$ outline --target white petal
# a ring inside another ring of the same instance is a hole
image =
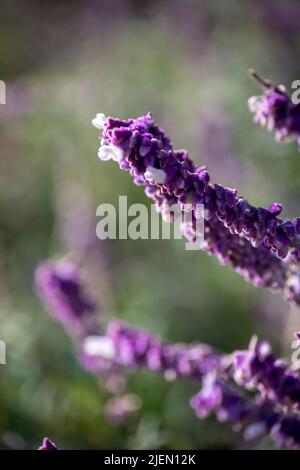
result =
[[[261,343],[259,352],[260,354],[263,358],[270,354],[271,352],[271,348],[269,344],[265,341]]]
[[[248,106],[251,112],[256,112],[258,104],[260,103],[261,99],[259,96],[253,96],[248,99]]]
[[[144,175],[146,179],[150,182],[152,182],[158,184],[163,184],[165,180],[166,176],[166,174],[163,170],[154,168],[150,166],[146,168],[146,171]]]
[[[104,124],[106,120],[106,116],[102,113],[98,113],[94,119],[92,121],[92,125],[96,128],[102,130],[104,129]]]
[[[123,157],[123,150],[120,148],[116,146],[111,146],[113,155],[112,159],[117,162],[119,162]]]
[[[111,159],[117,162],[118,162],[122,159],[123,155],[123,151],[119,147],[112,145],[102,145],[99,149],[98,153],[98,157],[102,160],[106,161]]]
[[[107,359],[113,359],[116,352],[115,347],[111,338],[104,336],[90,336],[85,339],[83,348],[85,353],[91,356],[98,356]]]
[[[111,155],[110,146],[104,145],[103,145],[99,148],[98,153],[98,157],[102,160],[107,161],[105,160],[110,160],[112,158]]]

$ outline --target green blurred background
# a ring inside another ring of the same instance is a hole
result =
[[[219,424],[213,417],[203,422],[196,418],[188,400],[197,390],[197,385],[185,382],[167,383],[155,373],[139,372],[129,378],[127,392],[140,396],[141,408],[118,426],[106,418],[105,408],[109,396],[100,380],[86,373],[77,362],[72,343],[61,327],[50,318],[37,299],[32,287],[35,265],[42,260],[71,253],[81,261],[89,275],[89,281],[100,301],[106,318],[121,318],[173,341],[204,341],[225,351],[246,347],[253,333],[271,341],[276,351],[288,357],[291,353],[292,330],[300,327],[297,316],[280,297],[248,285],[228,267],[220,267],[216,260],[203,253],[184,250],[184,241],[136,241],[126,240],[98,241],[95,236],[97,206],[104,202],[117,204],[119,195],[128,195],[128,203],[144,202],[149,205],[142,188],[133,186],[130,176],[111,162],[102,164],[97,157],[98,135],[90,123],[96,112],[126,118],[150,112],[171,137],[176,148],[187,148],[195,162],[207,165],[213,180],[236,188],[254,204],[266,206],[275,201],[284,202],[286,216],[297,216],[300,175],[300,156],[295,144],[278,145],[267,132],[254,125],[246,104],[248,97],[260,91],[247,77],[246,70],[253,66],[263,75],[287,86],[300,77],[298,60],[300,49],[299,35],[300,7],[298,2],[190,0],[120,0],[28,1],[2,0],[0,16],[0,79],[7,83],[7,105],[0,105],[1,156],[0,167],[0,337],[7,345],[7,366],[0,366],[0,448],[36,448],[45,434],[63,448],[158,448],[212,449],[270,447],[267,439],[260,444],[246,443],[225,424]]]

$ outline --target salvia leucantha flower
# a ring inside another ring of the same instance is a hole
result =
[[[117,321],[113,321],[108,324],[105,334],[99,335],[90,335],[84,341],[81,353],[82,362],[89,369],[95,372],[103,371],[103,361],[107,362],[107,369],[111,364],[116,364],[131,369],[135,369],[139,367],[144,367],[150,370],[161,372],[165,374],[166,378],[171,379],[178,377],[184,377],[192,379],[198,379],[210,370],[215,369],[219,361],[219,354],[212,348],[207,345],[203,345],[167,344],[147,331],[132,328],[121,322]],[[98,369],[97,358],[102,360]]]
[[[264,91],[262,95],[252,97],[248,100],[249,110],[253,113],[255,122],[259,123],[262,127],[266,127],[269,131],[274,132],[275,137],[278,142],[297,140],[298,144],[300,144],[300,104],[294,104],[283,86],[275,86],[271,81],[261,79],[254,70],[249,70],[251,76],[262,85]]]
[[[146,330],[131,327],[119,321],[112,321],[105,325],[96,325],[93,330],[84,329],[84,334],[78,335],[69,317],[69,310],[61,307],[62,298],[60,290],[47,289],[43,283],[42,298],[51,314],[65,326],[71,335],[77,339],[77,347],[79,359],[85,368],[96,374],[104,375],[121,370],[130,372],[142,368],[161,373],[167,380],[184,379],[202,383],[202,388],[191,403],[199,416],[204,417],[213,411],[221,421],[227,421],[236,429],[242,429],[248,438],[263,434],[269,434],[281,446],[293,447],[300,445],[299,434],[300,420],[298,416],[300,400],[300,379],[285,362],[279,360],[274,356],[268,343],[252,340],[247,350],[233,352],[232,354],[222,354],[213,347],[200,343],[188,345],[167,343]],[[80,274],[76,268],[76,277],[73,272],[72,280],[76,279],[78,291],[86,303],[86,295]],[[46,262],[42,266],[51,266],[51,271],[60,272],[62,262],[54,263]],[[41,267],[38,267],[38,277],[39,279]],[[45,447],[52,445],[46,441]],[[52,300],[57,296],[57,301]]]
[[[174,150],[169,138],[154,122],[150,114],[134,119],[124,120],[107,117],[99,113],[93,121],[94,126],[102,130],[101,145],[98,154],[101,160],[111,160],[117,161],[121,169],[128,170],[133,177],[136,184],[145,186],[145,193],[154,200],[159,210],[163,213],[165,208],[177,203],[184,209],[192,207],[192,221],[197,218],[196,210],[197,204],[203,204],[206,210],[205,233],[203,249],[217,256],[221,264],[229,264],[249,281],[255,285],[283,291],[290,302],[300,304],[300,299],[297,293],[299,280],[294,271],[300,259],[299,252],[300,218],[284,220],[278,217],[282,210],[281,204],[273,203],[268,208],[254,207],[245,199],[237,194],[237,190],[217,184],[211,185],[207,168],[194,166],[186,151]],[[183,233],[189,232],[191,227],[186,227],[183,222],[182,227]],[[292,276],[292,288],[290,280]]]
[[[169,344],[159,339],[147,331],[134,328],[117,321],[109,323],[105,334],[89,336],[84,340],[82,348],[85,359],[85,365],[89,368],[89,360],[94,366],[96,358],[133,370],[142,368],[163,373],[166,379],[184,378],[202,382],[201,391],[190,401],[199,417],[203,418],[214,412],[219,420],[229,422],[235,430],[244,430],[245,437],[249,439],[268,433],[280,446],[295,447],[300,446],[300,419],[299,415],[300,397],[300,378],[290,370],[288,365],[274,356],[268,343],[252,340],[248,349],[224,355],[205,344]],[[102,372],[103,368],[90,368],[95,373]]]
[[[83,347],[87,368],[89,360],[94,361],[96,357],[130,369],[144,367],[150,370],[163,372],[168,379],[179,377],[198,380],[211,371],[219,370],[223,377],[232,379],[236,384],[248,390],[255,390],[265,399],[279,403],[286,408],[291,410],[300,409],[300,378],[290,369],[289,365],[275,357],[269,344],[265,341],[259,342],[253,337],[247,350],[237,351],[229,355],[222,355],[213,348],[204,344],[168,344],[157,338],[147,331],[132,328],[119,321],[114,321],[108,324],[105,334],[88,336],[84,341]]]
[[[201,389],[190,402],[199,417],[214,413],[220,421],[227,421],[237,430],[243,430],[246,440],[268,434],[280,446],[292,448],[300,446],[300,379],[289,364],[276,358],[267,342],[251,341],[248,349],[225,355],[205,344],[171,344],[164,342],[147,331],[134,328],[117,321],[96,328],[93,314],[97,306],[85,292],[77,269],[71,263],[46,263],[37,269],[36,284],[39,294],[50,312],[77,340],[79,360],[88,370],[105,375],[106,372],[144,368],[162,373],[167,380],[182,378],[201,382]],[[121,169],[129,170],[136,184],[144,186],[146,194],[153,199],[164,217],[166,208],[178,203],[183,211],[187,210],[192,213],[192,223],[182,222],[182,232],[189,240],[196,236],[197,203],[205,206],[205,229],[204,250],[217,257],[221,264],[228,264],[254,285],[283,291],[289,301],[300,305],[300,277],[299,273],[300,251],[300,219],[284,220],[279,217],[283,207],[277,202],[267,208],[253,207],[233,189],[210,183],[210,177],[205,167],[195,167],[186,151],[174,150],[171,141],[159,127],[155,125],[150,114],[136,119],[124,120],[109,118],[99,113],[92,123],[102,131],[99,159],[117,161]],[[262,80],[254,73],[265,89],[264,96],[251,99],[250,104],[256,121],[273,131],[279,141],[298,139],[298,107],[292,104],[282,87],[275,87],[269,82]],[[53,450],[57,447],[46,438],[40,450]],[[123,409],[118,401],[112,411],[118,416]]]
[[[204,378],[201,390],[191,399],[191,405],[199,418],[206,418],[209,414],[214,413],[220,422],[229,422],[232,426],[234,430],[239,431],[243,430],[244,439],[249,440],[261,437],[268,434],[278,446],[290,448],[299,448],[300,444],[300,421],[299,416],[293,413],[286,413],[267,400],[262,401],[248,397],[232,385],[220,380],[216,374],[212,372]]]
[[[81,335],[90,331],[95,322],[94,315],[97,308],[96,302],[91,297],[85,290],[78,270],[75,264],[70,261],[62,260],[56,263],[46,261],[38,266],[35,275],[35,287],[39,296],[53,317],[63,324],[66,329],[73,335]]]
[[[254,338],[250,344],[248,350],[234,353],[233,377],[236,383],[244,386],[249,389],[255,389],[259,391],[263,397],[280,404],[286,408],[300,411],[300,379],[298,375],[292,371],[288,365],[284,361],[277,359],[272,352],[269,344],[265,341],[259,342]]]

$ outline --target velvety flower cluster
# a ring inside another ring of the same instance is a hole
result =
[[[106,375],[119,370],[133,371],[139,368],[144,368],[162,373],[167,381],[179,378],[189,379],[202,384],[200,391],[191,399],[191,404],[199,417],[205,417],[210,413],[214,412],[220,421],[227,421],[237,430],[244,430],[245,437],[250,439],[259,435],[269,434],[279,446],[300,447],[300,417],[299,413],[300,395],[300,378],[290,370],[288,365],[274,356],[268,343],[252,340],[247,350],[224,354],[205,344],[168,344],[147,331],[131,327],[119,321],[112,321],[106,325],[100,324],[92,331],[82,329],[79,337],[76,329],[68,328],[69,333],[75,334],[78,357],[85,368],[93,373]],[[68,307],[71,299],[60,294],[65,291],[60,283],[55,292],[61,302],[50,302],[54,291],[45,289],[43,283],[37,283],[37,288],[40,296],[52,315],[64,325],[71,325],[70,308],[62,308],[62,298]],[[111,399],[108,409],[116,420],[120,421],[125,413],[137,406],[136,397],[125,395]],[[77,268],[72,264],[73,276],[77,283],[78,303],[90,303]],[[45,440],[41,450],[52,450],[52,441]],[[58,264],[46,263],[42,266],[50,266],[56,273]],[[74,308],[72,314],[76,322],[78,313]]]
[[[181,344],[170,345],[160,340],[147,331],[128,327],[126,324],[118,321],[111,321],[106,328],[105,334],[88,336],[83,343],[82,356],[85,366],[91,370],[99,372],[102,371],[103,363],[97,364],[95,358],[106,360],[109,365],[116,364],[131,369],[141,367],[145,367],[150,370],[157,371],[164,373],[166,378],[173,379],[180,377],[186,377],[192,379],[199,379],[206,373],[211,370],[216,368],[220,358],[219,354],[210,347],[202,344],[189,346]]]
[[[50,313],[73,335],[79,335],[83,332],[92,331],[95,320],[93,313],[97,310],[96,301],[82,291],[82,284],[78,270],[74,264],[69,261],[63,260],[57,263],[46,262],[41,264],[38,267],[35,274],[35,282],[36,290]]]
[[[276,86],[267,80],[263,80],[253,71],[250,72],[254,77],[264,88],[264,93],[259,96],[254,96],[249,99],[248,103],[250,111],[254,114],[254,120],[262,126],[267,128],[269,131],[274,132],[276,140],[280,142],[285,141],[297,140],[298,144],[300,144],[300,104],[294,104],[289,97],[282,86]]]
[[[146,331],[131,328],[119,322],[113,322],[109,324],[105,335],[87,337],[83,346],[86,367],[91,359],[93,366],[96,358],[131,369],[141,367],[164,373],[166,379],[185,378],[202,381],[201,391],[191,400],[191,404],[199,417],[205,417],[210,413],[214,412],[220,421],[229,421],[237,431],[243,429],[245,437],[249,439],[268,433],[278,445],[292,448],[300,446],[300,417],[298,413],[300,401],[300,380],[285,363],[274,356],[268,343],[252,341],[248,350],[235,352],[229,355],[222,355],[212,348],[204,344],[185,345],[181,344],[167,344]],[[256,391],[254,397],[248,394],[248,390]],[[93,369],[94,373],[102,370]]]
[[[300,423],[299,416],[291,413],[287,414],[282,410],[273,405],[275,404],[268,401],[251,400],[233,386],[219,379],[216,373],[211,373],[204,377],[203,385],[199,393],[192,398],[191,405],[195,410],[196,414],[201,418],[206,418],[210,413],[215,413],[220,422],[228,422],[232,425],[233,429],[239,431],[243,430],[244,439],[249,440],[257,438],[267,434],[275,441],[278,446],[292,448],[299,448],[300,444]]]
[[[96,319],[97,304],[86,292],[78,268],[68,260],[55,263],[45,262],[38,267],[35,279],[36,290],[49,311],[75,339],[78,358],[87,370],[111,379],[110,388],[121,373],[142,368],[162,373],[167,380],[188,379],[200,384],[200,390],[191,400],[191,405],[201,419],[213,412],[221,422],[227,421],[237,430],[242,430],[246,440],[268,435],[281,447],[300,448],[300,378],[286,362],[275,357],[268,342],[252,339],[248,349],[225,355],[205,344],[168,344],[147,331],[131,327],[119,321],[98,325]],[[186,151],[174,149],[170,140],[154,122],[150,114],[135,119],[121,120],[98,114],[93,121],[94,126],[102,130],[99,159],[117,161],[120,168],[129,171],[137,185],[144,185],[146,194],[154,200],[162,216],[170,215],[167,208],[178,203],[182,210],[192,212],[191,221],[182,223],[182,232],[190,240],[197,238],[198,203],[206,207],[203,250],[217,257],[220,263],[230,265],[248,281],[255,285],[283,292],[288,301],[300,305],[300,218],[285,220],[279,218],[283,206],[274,202],[268,208],[254,207],[234,189],[211,183],[207,168],[194,166]],[[252,98],[249,104],[255,115],[255,120],[275,132],[277,140],[299,139],[298,106],[293,105],[283,89],[261,79],[254,73],[255,78],[265,87],[264,96]],[[121,422],[126,413],[140,408],[138,397],[129,394],[115,397],[109,402],[107,410],[117,422]],[[39,450],[57,450],[56,446],[46,437]]]
[[[278,203],[271,204],[268,208],[254,207],[243,197],[238,196],[237,190],[217,184],[212,184],[206,167],[195,167],[186,151],[174,150],[168,136],[154,123],[150,114],[135,119],[123,120],[107,117],[99,113],[93,121],[94,125],[102,130],[101,145],[98,154],[102,160],[111,159],[118,162],[121,169],[129,170],[136,184],[145,186],[145,193],[154,200],[158,208],[163,214],[166,207],[179,203],[183,211],[192,208],[192,226],[182,223],[182,231],[189,238],[197,237],[197,233],[193,229],[193,223],[197,218],[197,204],[203,204],[206,210],[205,221],[205,236],[203,249],[217,256],[222,264],[230,264],[238,272],[255,285],[283,291],[289,301],[299,304],[300,300],[298,293],[299,278],[295,274],[300,252],[299,238],[300,232],[300,218],[289,220],[283,220],[278,217],[283,207]]]
[[[258,343],[254,341],[247,351],[238,352],[235,354],[234,375],[234,379],[237,384],[245,386],[250,389],[255,389],[259,390],[263,398],[266,398],[289,409],[300,410],[300,379],[295,373],[291,371],[287,364],[283,361],[277,359],[272,352],[270,346],[267,342],[262,342]]]

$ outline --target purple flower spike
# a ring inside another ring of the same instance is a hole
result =
[[[300,134],[300,108],[299,104],[293,104],[290,98],[285,91],[284,87],[280,86],[274,86],[271,82],[260,78],[255,71],[250,71],[251,76],[263,86],[265,92],[260,96],[253,96],[248,101],[249,108],[254,116],[254,121],[274,133],[276,140],[279,142],[295,140],[299,140]]]
[[[43,262],[37,269],[35,275],[35,285],[38,294],[48,310],[58,321],[62,323],[69,332],[74,335],[79,335],[87,330],[89,331],[94,321],[94,314],[96,310],[96,302],[89,297],[84,291],[77,268],[74,264],[68,261],[61,261],[55,264],[50,262]]]
[[[167,380],[182,378],[202,382],[202,389],[191,401],[191,405],[201,419],[214,412],[220,422],[227,421],[237,430],[244,430],[245,438],[251,439],[262,434],[269,434],[278,445],[289,447],[300,447],[299,433],[300,427],[299,413],[300,403],[300,380],[283,361],[277,359],[273,354],[269,344],[265,341],[258,342],[254,337],[248,349],[227,355],[223,355],[208,345],[202,344],[187,345],[166,343],[145,330],[134,329],[118,321],[108,323],[105,334],[89,336],[82,343],[81,354],[85,359],[85,363],[91,371],[91,364],[102,366],[94,368],[93,372],[102,374],[121,367],[131,370],[142,368],[163,373]],[[106,363],[106,370],[102,365]]]
[[[46,438],[48,437],[44,438],[42,444],[38,449],[39,450],[48,451],[59,450],[57,446],[48,438]]]
[[[217,375],[213,373],[205,378],[201,390],[191,400],[191,405],[200,418],[205,417],[214,412],[220,422],[228,421],[236,431],[244,430],[244,438],[248,440],[267,434],[271,436],[278,446],[292,448],[299,448],[300,444],[300,423],[299,416],[292,414],[288,415],[283,411],[277,410],[272,403],[265,400],[261,402],[246,395],[219,379]]]
[[[187,152],[174,150],[170,140],[154,122],[150,114],[133,119],[125,120],[106,118],[101,114],[100,124],[94,120],[93,124],[102,129],[101,144],[98,155],[101,160],[111,159],[119,163],[120,168],[129,171],[137,185],[144,185],[146,194],[154,200],[159,211],[164,215],[167,207],[178,203],[183,211],[192,209],[191,221],[182,223],[182,232],[190,242],[196,237],[197,204],[203,204],[206,209],[203,250],[217,257],[221,264],[229,264],[248,281],[254,285],[281,291],[290,302],[300,305],[300,297],[295,289],[291,287],[291,279],[294,275],[295,263],[300,265],[300,245],[299,241],[300,227],[299,219],[283,220],[278,217],[282,210],[281,204],[273,202],[268,208],[254,207],[244,198],[238,195],[237,190],[217,184],[211,185],[209,175],[205,167],[195,167]],[[272,109],[280,109],[278,100],[272,101]],[[283,96],[281,91],[277,91],[279,98]],[[276,123],[280,121],[278,116]]]
[[[254,338],[251,342],[248,351],[237,352],[234,356],[235,359],[233,377],[236,383],[250,389],[256,389],[265,397],[290,409],[300,409],[300,378],[294,373],[290,369],[287,364],[277,359],[272,353],[270,345],[265,341],[259,342]]]
[[[165,343],[147,331],[132,328],[118,321],[115,321],[108,324],[107,330],[105,335],[95,335],[89,336],[84,340],[82,349],[80,353],[81,361],[87,369],[99,372],[107,372],[114,364],[132,369],[140,367],[144,367],[150,370],[159,371],[165,373],[168,378],[184,377],[194,379],[198,379],[211,370],[216,368],[220,360],[219,354],[212,348],[204,344],[194,345],[175,344],[175,345]]]
[[[190,401],[198,417],[203,418],[214,413],[220,422],[229,422],[234,431],[242,431],[246,440],[269,435],[279,447],[300,448],[300,378],[296,370],[297,364],[278,359],[272,351],[268,342],[252,339],[248,349],[224,354],[205,344],[171,344],[142,329],[134,328],[119,321],[112,321],[105,325],[96,325],[95,316],[96,304],[85,291],[77,267],[69,261],[47,262],[38,267],[35,280],[37,291],[50,312],[76,339],[78,357],[85,369],[106,379],[106,390],[115,395],[108,401],[105,411],[107,418],[117,423],[124,423],[141,405],[139,398],[124,391],[124,377],[127,371],[134,371],[141,368],[161,373],[169,381],[179,378],[193,381],[200,385],[200,390]],[[266,208],[253,206],[233,188],[211,183],[209,174],[205,166],[196,167],[185,150],[174,150],[170,140],[154,122],[150,114],[133,119],[123,120],[98,114],[92,123],[102,134],[98,155],[101,160],[112,160],[118,163],[120,168],[129,171],[135,183],[144,186],[146,195],[153,199],[159,212],[167,221],[174,222],[181,211],[190,213],[189,222],[185,218],[181,225],[182,232],[190,242],[198,238],[198,219],[203,216],[198,205],[202,204],[205,210],[204,241],[201,249],[217,257],[220,264],[229,265],[253,285],[281,291],[287,300],[300,306],[300,218],[286,220],[279,218],[283,206],[275,201]],[[294,105],[282,87],[275,87],[271,82],[260,79],[252,70],[252,75],[264,88],[263,96],[251,98],[249,104],[256,121],[274,133],[277,140],[284,141],[294,139],[300,144],[300,105]],[[57,450],[56,445],[46,438],[39,450]],[[181,209],[170,215],[169,209],[174,204]],[[300,332],[295,335],[300,345]]]

